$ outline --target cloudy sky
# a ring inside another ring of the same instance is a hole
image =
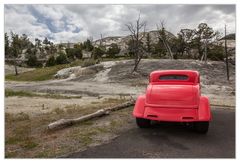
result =
[[[101,33],[103,37],[112,36],[127,35],[128,33],[124,24],[134,21],[138,16],[139,12],[141,12],[141,19],[147,22],[147,30],[152,30],[156,29],[156,24],[163,20],[165,21],[167,30],[175,34],[182,28],[196,28],[199,23],[203,22],[207,23],[215,30],[223,31],[224,24],[227,24],[229,33],[235,32],[235,5],[5,5],[4,9],[5,17],[5,32],[9,32],[12,31],[19,34],[27,34],[32,40],[36,37],[42,39],[46,37],[55,42],[77,42],[82,41],[89,37],[93,37],[94,40],[100,38]]]

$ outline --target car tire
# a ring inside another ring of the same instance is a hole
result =
[[[136,118],[136,122],[139,128],[149,128],[151,125],[151,120],[140,118]]]
[[[209,126],[209,122],[195,122],[194,125],[194,130],[199,133],[204,134],[206,134],[208,131]]]

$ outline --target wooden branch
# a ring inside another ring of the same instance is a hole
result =
[[[128,23],[130,24],[125,24],[130,32],[133,34],[131,35],[135,35],[136,32],[134,27],[132,23]]]
[[[79,117],[80,118],[70,119],[61,119],[52,123],[51,122],[48,126],[48,130],[53,130],[62,128],[73,125],[77,123],[79,123],[93,118],[102,116],[110,114],[110,112],[122,109],[127,107],[132,106],[135,104],[135,100],[131,100],[131,101],[111,107],[105,108],[106,109],[101,109],[93,113]]]

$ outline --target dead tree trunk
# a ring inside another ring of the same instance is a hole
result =
[[[169,54],[171,59],[173,59],[173,55],[171,49],[169,45],[166,41],[167,40],[162,39],[162,41],[165,47]]]
[[[49,124],[48,127],[49,130],[53,130],[62,128],[73,125],[74,124],[82,122],[93,118],[102,116],[107,115],[111,112],[114,111],[122,109],[127,107],[132,106],[135,104],[135,100],[131,100],[131,101],[111,107],[103,109],[101,109],[93,113],[79,117],[80,118],[70,119],[61,119],[52,123]]]
[[[137,71],[138,66],[143,56],[144,55],[140,55],[138,59],[137,57],[135,60],[135,64],[134,67],[132,71],[132,73]]]
[[[102,47],[102,42],[103,38],[102,34],[100,34],[100,47]]]
[[[103,47],[103,36],[104,35],[100,34],[100,38],[101,36],[100,41],[100,45],[99,47],[102,51]],[[100,57],[102,58],[100,58],[102,62],[103,60],[102,54]]]
[[[226,32],[226,24],[225,26],[225,47],[224,45],[226,59],[225,60],[226,65],[227,77],[228,82],[229,80],[229,71],[228,58],[227,45]]]
[[[134,46],[132,48],[134,55],[135,59],[134,60],[134,67],[132,71],[132,73],[137,71],[138,66],[143,56],[143,54],[144,53],[140,52],[144,50],[142,43],[142,39],[146,36],[145,35],[146,22],[141,22],[140,19],[140,13],[139,16],[137,20],[136,19],[136,23],[135,27],[132,23],[126,24],[126,25],[131,34],[130,36],[131,36],[132,45],[130,46]],[[142,36],[140,36],[140,32],[142,31]]]
[[[17,64],[16,58],[15,57],[14,63],[15,75],[18,75]]]
[[[201,61],[205,60],[204,61],[206,64],[207,60],[207,52],[208,42],[206,39],[204,42],[204,53],[202,54]]]
[[[206,39],[205,46],[205,50],[204,48],[205,53],[205,57],[204,60],[206,64],[207,61],[207,51],[208,45],[207,47],[208,43]]]
[[[164,25],[164,23],[165,22],[161,21],[161,28],[159,28],[158,24],[157,26],[158,34],[158,38],[162,41],[165,48],[168,52],[170,56],[171,59],[173,59],[173,54],[171,49],[167,41],[166,36]]]

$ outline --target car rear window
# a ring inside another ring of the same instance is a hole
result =
[[[170,74],[172,75],[161,75],[159,79],[162,80],[188,80],[188,76],[186,75],[174,75]]]

